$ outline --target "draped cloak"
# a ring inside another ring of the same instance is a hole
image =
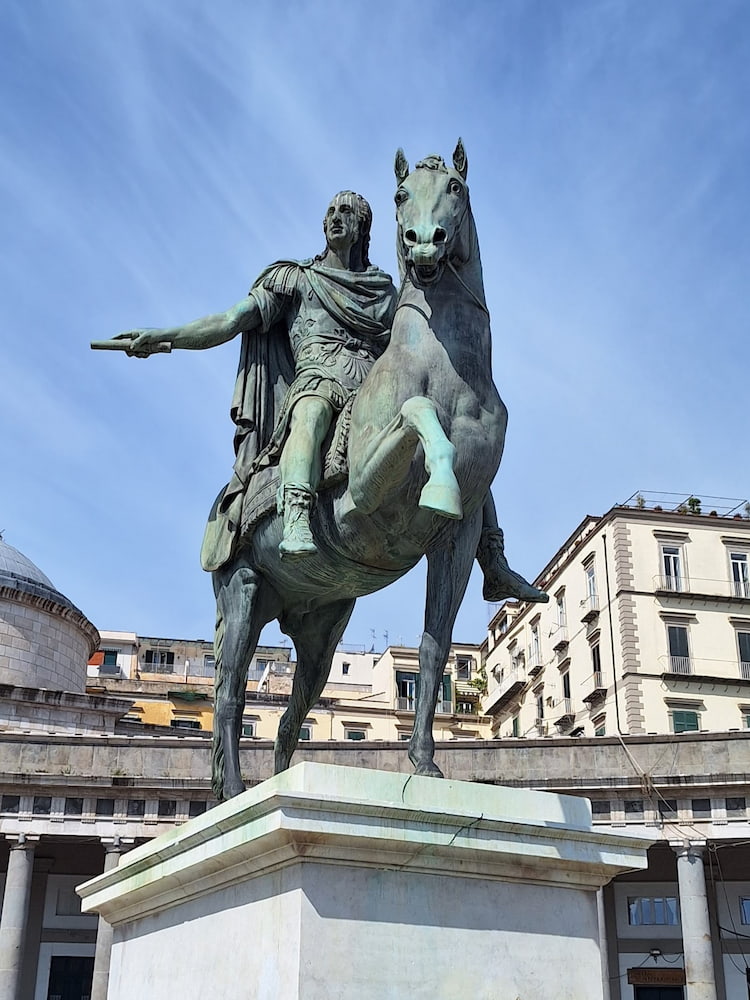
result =
[[[311,300],[314,295],[332,321],[329,340],[340,339],[356,365],[357,356],[367,357],[366,367],[354,371],[351,386],[361,384],[362,374],[386,346],[396,298],[392,278],[375,266],[359,272],[327,268],[318,259],[301,261],[280,260],[262,272],[250,291],[261,311],[261,325],[242,333],[239,365],[230,414],[235,426],[234,443],[235,459],[231,481],[220,491],[210,513],[201,551],[201,564],[206,571],[218,570],[230,558],[241,532],[244,496],[253,492],[253,475],[260,469],[276,462],[287,432],[291,403],[302,395],[328,394],[316,391],[317,382],[332,379],[324,367],[296,362],[291,337],[303,295]],[[342,398],[348,394],[344,386]]]

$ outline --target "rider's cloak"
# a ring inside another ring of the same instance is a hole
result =
[[[289,334],[301,296],[316,297],[343,333],[370,341],[388,335],[395,299],[395,290],[389,275],[372,265],[362,273],[328,268],[317,259],[301,261],[281,260],[263,271],[250,291],[260,308],[262,326],[243,332],[238,370],[230,413],[235,426],[234,444],[235,458],[232,478],[219,494],[211,509],[201,551],[201,564],[206,571],[218,570],[230,557],[240,533],[243,501],[254,473],[268,458],[269,445],[274,439],[278,445],[280,416],[286,417],[284,404],[295,379],[295,365]]]

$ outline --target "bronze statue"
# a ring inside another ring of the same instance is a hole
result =
[[[466,157],[459,140],[452,170],[438,157],[428,157],[410,174],[401,150],[396,159],[399,268],[403,284],[398,298],[388,275],[368,263],[371,210],[362,196],[343,191],[332,200],[323,223],[327,249],[313,260],[277,262],[260,275],[248,297],[229,310],[170,330],[135,330],[91,346],[122,349],[137,357],[174,348],[204,349],[244,334],[232,412],[236,427],[234,476],[214,503],[203,544],[202,565],[213,573],[217,603],[214,789],[220,799],[242,792],[238,748],[248,666],[262,627],[275,617],[296,644],[298,660],[292,695],[276,739],[276,771],[288,766],[303,722],[326,682],[333,654],[358,596],[377,590],[401,576],[426,554],[429,568],[425,631],[420,650],[421,692],[409,754],[419,773],[440,774],[433,761],[432,719],[453,626],[475,554],[483,567],[487,600],[511,596],[538,602],[548,598],[507,566],[489,487],[499,464],[507,414],[491,380],[490,334],[476,237],[466,184]]]

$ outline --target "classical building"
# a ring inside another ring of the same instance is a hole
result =
[[[558,656],[539,618],[539,665],[529,655],[531,620],[557,609],[507,605],[494,617],[486,646],[455,646],[436,719],[436,761],[448,778],[582,795],[591,799],[594,821],[601,828],[635,830],[653,836],[648,870],[617,879],[601,893],[600,917],[604,940],[603,996],[608,1000],[746,1000],[750,925],[750,733],[741,722],[721,727],[717,704],[733,719],[742,699],[740,641],[743,613],[742,540],[749,522],[734,516],[654,511],[646,499],[587,520],[541,577],[558,595],[560,572],[572,572],[565,591],[582,619],[586,609],[588,559],[593,554],[601,643],[608,637],[610,605],[616,665],[620,638],[644,666],[679,653],[659,612],[688,615],[688,664],[708,659],[730,662],[732,646],[717,646],[713,656],[697,631],[722,619],[737,643],[736,671],[712,677],[659,667],[639,677],[642,707],[624,702],[624,670],[607,675],[607,653],[601,655],[596,714],[605,713],[604,732],[598,736],[586,701],[571,687],[571,722],[541,730],[520,720],[526,699],[536,699],[537,667],[558,677]],[[199,642],[180,643],[121,633],[97,633],[93,625],[21,554],[0,540],[0,889],[0,998],[11,1000],[105,1000],[110,936],[107,924],[81,912],[74,887],[118,861],[121,853],[188,820],[215,804],[210,791],[209,689],[210,645]],[[297,758],[411,773],[406,744],[417,694],[416,650],[394,646],[379,656],[342,650]],[[258,723],[241,743],[244,780],[251,785],[271,776],[273,756],[271,737],[294,675],[288,649],[269,647],[251,667],[246,706],[247,724]],[[524,673],[517,711],[505,712],[500,671],[515,629]],[[701,700],[699,729],[648,706],[668,698]],[[597,625],[587,621],[567,634],[571,672],[579,652],[590,658]],[[709,564],[704,529],[724,548],[726,563]],[[616,584],[614,563],[620,556],[632,579],[632,594]],[[687,585],[647,590],[641,580],[664,575]],[[654,552],[656,569],[636,569],[637,552]],[[662,563],[677,540],[682,560],[662,573]],[[627,609],[629,596],[637,611],[620,630],[620,604]],[[575,592],[573,568],[581,569],[585,586]],[[718,584],[695,594],[695,578]],[[641,607],[655,606],[649,630]],[[519,716],[519,736],[512,737],[512,717]],[[739,587],[718,588],[722,575]],[[619,548],[613,556],[616,520]]]

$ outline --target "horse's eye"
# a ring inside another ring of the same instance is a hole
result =
[[[448,189],[451,194],[457,195],[462,192],[462,187],[459,182],[454,179],[450,181]]]
[[[403,188],[397,191],[395,198],[395,202],[398,207],[405,202],[408,198],[408,194]]]

